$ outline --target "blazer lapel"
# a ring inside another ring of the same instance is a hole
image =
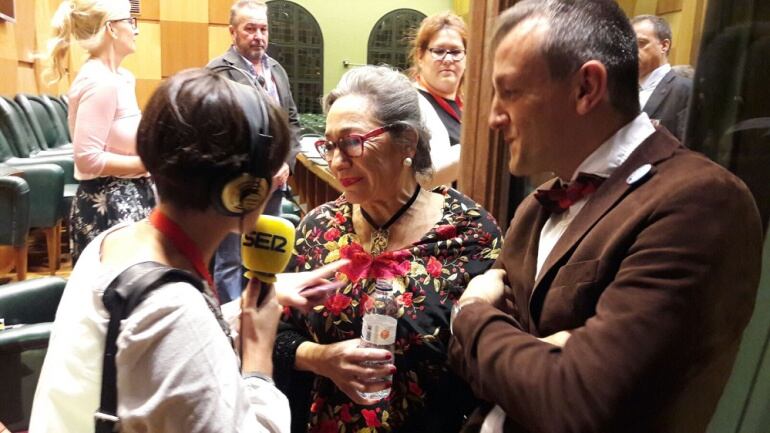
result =
[[[530,299],[530,316],[534,294],[540,290],[547,290],[543,283],[552,279],[551,274],[557,271],[563,258],[569,253],[601,218],[614,207],[629,193],[641,183],[628,184],[627,179],[635,170],[645,164],[653,165],[651,173],[647,177],[654,175],[655,164],[669,157],[680,144],[674,140],[658,130],[644,141],[629,157],[600,187],[590,198],[565,231],[552,250],[544,263],[533,289]]]
[[[650,118],[654,118],[657,111],[672,88],[670,84],[674,77],[675,72],[673,70],[668,72],[656,87],[646,104],[643,110]]]
[[[514,315],[520,323],[524,330],[534,333],[536,329],[527,308],[518,307],[531,297],[536,271],[540,233],[550,215],[531,194],[522,202],[510,224],[503,247],[503,253],[498,259],[498,263],[508,268],[505,282],[509,289],[508,295]],[[539,189],[549,189],[558,181],[554,179],[542,185]]]

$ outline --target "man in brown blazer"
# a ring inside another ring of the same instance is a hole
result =
[[[450,364],[493,409],[475,413],[468,431],[497,432],[704,432],[730,373],[742,332],[751,314],[759,279],[762,232],[757,208],[746,186],[724,168],[685,148],[666,129],[656,129],[639,107],[636,39],[627,18],[613,0],[522,0],[501,16],[492,42],[494,94],[489,125],[501,132],[510,150],[509,170],[518,177],[550,171],[558,177],[524,200],[513,217],[496,268],[473,280],[452,311]],[[568,182],[568,190],[554,187]]]

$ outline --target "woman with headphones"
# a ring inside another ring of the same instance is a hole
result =
[[[268,288],[265,300],[257,307],[258,285],[250,284],[241,300],[240,336],[234,339],[222,318],[207,266],[218,244],[230,232],[253,226],[271,192],[271,178],[282,164],[288,150],[289,132],[284,115],[263,100],[262,94],[205,69],[186,70],[164,81],[149,100],[137,134],[137,152],[156,182],[160,202],[148,220],[116,226],[101,234],[85,249],[68,282],[60,304],[34,402],[30,432],[94,431],[94,412],[99,408],[102,361],[108,316],[102,298],[106,288],[130,266],[149,261],[188,272],[209,285],[170,282],[149,293],[123,322],[117,339],[117,415],[121,431],[166,432],[264,431],[289,432],[289,402],[272,384],[272,349],[282,304],[292,306],[305,302],[296,288]],[[296,286],[315,286],[337,267],[293,279]],[[98,418],[111,418],[110,414],[97,413]]]

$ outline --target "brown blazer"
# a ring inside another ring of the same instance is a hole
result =
[[[759,280],[762,239],[761,225],[755,202],[745,185],[731,173],[699,154],[686,149],[661,128],[649,138],[599,187],[570,225],[545,262],[540,278],[534,281],[540,231],[549,216],[531,195],[522,202],[511,222],[497,266],[506,269],[510,311],[501,311],[485,303],[468,304],[457,317],[450,349],[450,364],[472,387],[477,396],[500,405],[508,415],[505,432],[704,432],[729,376],[743,330],[750,317]],[[563,349],[536,340],[562,330],[572,330],[571,337]],[[634,170],[647,163],[653,165],[649,176],[635,183],[626,182]]]

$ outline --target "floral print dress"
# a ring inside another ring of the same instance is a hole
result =
[[[449,318],[452,305],[459,298],[470,279],[488,269],[498,256],[501,246],[501,234],[494,218],[476,203],[451,188],[441,187],[433,191],[445,196],[442,219],[417,242],[402,250],[389,251],[374,257],[363,249],[351,222],[352,205],[342,196],[311,211],[297,229],[295,270],[303,272],[343,258],[352,260],[336,277],[348,283],[308,315],[287,308],[277,339],[275,356],[276,380],[292,401],[293,431],[326,432],[354,433],[399,432],[446,433],[458,430],[476,403],[469,388],[449,370],[446,362],[449,337]],[[327,344],[360,337],[362,315],[376,278],[392,278],[400,308],[395,349],[396,371],[390,396],[377,405],[368,407],[356,405],[327,377],[312,376],[310,390],[298,391],[294,384],[287,390],[285,375],[295,378],[307,373],[293,370],[293,358],[298,345],[305,341]]]

